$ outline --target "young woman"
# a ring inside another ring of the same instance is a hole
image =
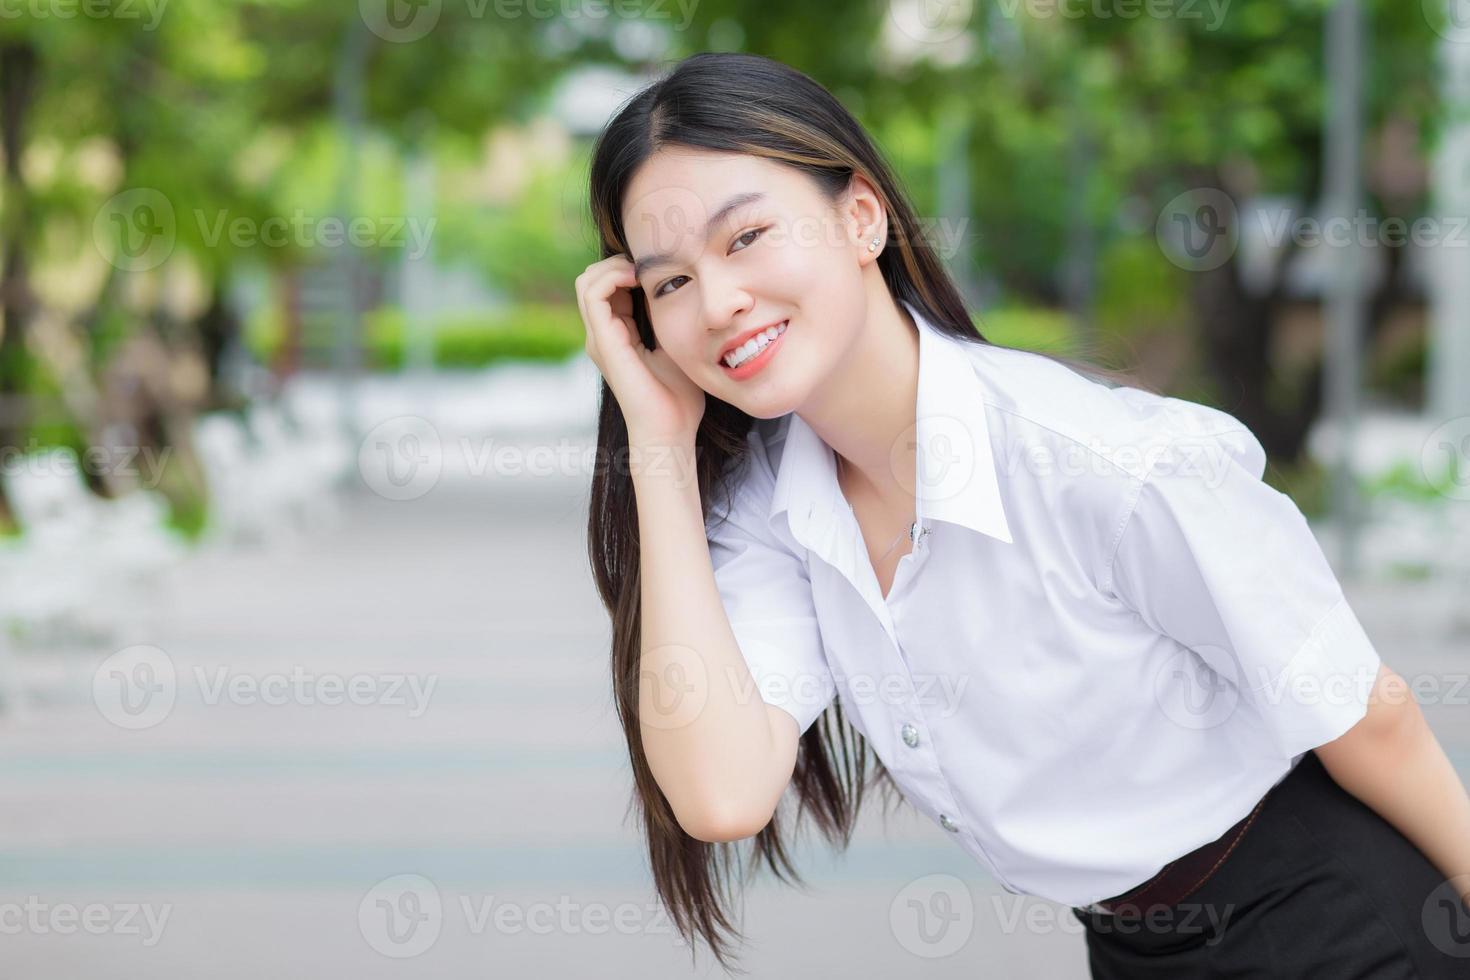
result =
[[[1443,752],[1361,628],[1298,509],[1260,479],[1266,460],[1258,440],[1229,413],[1129,386],[1087,365],[994,345],[979,334],[892,173],[859,125],[823,87],[793,69],[757,56],[698,54],[637,95],[611,120],[593,152],[590,198],[604,256],[576,280],[588,351],[605,379],[589,523],[593,572],[613,622],[613,680],[657,889],[684,936],[701,935],[725,966],[732,842],[754,837],[750,864],[793,875],[777,810],[788,789],[830,842],[847,845],[866,787],[878,781],[933,820],[1008,890],[1066,904],[1083,923],[1094,977],[1462,977],[1470,884],[1470,800]]]

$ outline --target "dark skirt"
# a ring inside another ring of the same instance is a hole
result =
[[[1228,857],[1199,888],[1175,904],[1115,916],[1074,908],[1073,913],[1083,924],[1093,980],[1169,980],[1259,978],[1342,980],[1445,980],[1470,978],[1470,915],[1445,879],[1416,847],[1376,813],[1337,784],[1313,752],[1308,751],[1292,772],[1268,792],[1255,820]]]

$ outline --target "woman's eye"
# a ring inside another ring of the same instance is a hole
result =
[[[738,242],[744,242],[746,238],[753,236],[759,236],[766,228],[757,228],[745,233],[735,240]],[[752,237],[750,242],[746,243],[747,247],[755,241]]]
[[[753,229],[743,234],[736,239],[737,243],[744,242],[746,247],[754,243],[755,237],[763,233],[767,228]],[[673,278],[658,286],[652,294],[656,297],[664,296],[669,291],[666,287],[670,286],[671,284],[687,277],[679,276]],[[732,249],[732,251],[738,251],[744,249]],[[751,239],[747,243],[746,239]]]

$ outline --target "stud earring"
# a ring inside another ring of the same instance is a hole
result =
[[[876,251],[880,243],[880,239],[876,237],[871,240],[869,247],[870,252]]]

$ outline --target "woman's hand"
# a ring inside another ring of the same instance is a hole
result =
[[[585,349],[611,388],[626,419],[631,445],[691,445],[705,409],[705,392],[677,367],[662,348],[650,351],[640,340],[634,319],[631,289],[637,286],[633,263],[621,254],[591,264],[576,280],[578,302],[586,332]]]

